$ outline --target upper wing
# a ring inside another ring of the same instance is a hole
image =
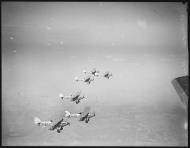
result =
[[[90,109],[90,107],[85,107],[83,112],[82,113],[80,117],[80,120],[82,120],[88,116]]]
[[[79,96],[78,100],[79,98],[79,100],[84,99],[85,99],[85,98],[84,94],[83,96]]]
[[[83,121],[86,117],[87,119],[87,117],[89,113],[85,113],[87,114],[81,114],[80,119],[78,120]]]
[[[61,123],[63,120],[62,118],[61,120],[57,122],[57,123],[52,126],[51,126],[49,130],[53,130],[57,128]]]
[[[85,81],[89,81],[91,77],[90,75],[89,75],[85,77]]]
[[[72,99],[70,100],[74,101],[80,96],[81,92],[79,91],[76,92],[76,93],[72,95]]]

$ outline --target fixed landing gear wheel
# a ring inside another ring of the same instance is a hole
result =
[[[60,133],[60,130],[57,130],[57,133]]]
[[[89,119],[86,119],[85,122],[88,123],[89,121]]]

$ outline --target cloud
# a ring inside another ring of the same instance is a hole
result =
[[[49,46],[53,45],[52,44],[48,42],[47,45]]]
[[[53,29],[49,26],[46,26],[47,31],[48,30],[49,30]]]
[[[74,55],[70,57],[73,59],[77,57],[77,56]]]
[[[123,58],[115,58],[111,55],[105,55],[105,58],[108,59],[109,59],[115,62],[121,62],[127,60]]]
[[[101,2],[100,1],[99,6],[103,6],[104,4],[105,3]]]
[[[137,24],[140,28],[145,29],[147,29],[147,22],[144,20],[137,20]]]
[[[8,38],[11,40],[13,40],[15,38],[12,36]]]
[[[126,60],[122,58],[121,58],[114,58],[113,61],[116,62],[121,62]]]
[[[170,55],[168,55],[166,59],[165,57],[158,59],[162,62],[168,62],[176,60],[176,56],[172,54]]]
[[[62,41],[60,41],[59,44],[62,45],[65,43]]]
[[[165,62],[170,62],[172,60],[169,58],[160,58],[160,61]]]
[[[110,55],[106,55],[105,58],[110,59],[113,57]]]
[[[115,43],[114,42],[110,45],[115,46]]]

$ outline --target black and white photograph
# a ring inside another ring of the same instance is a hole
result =
[[[188,146],[188,80],[189,76],[188,69],[189,64],[188,49],[188,2],[94,2],[86,1],[80,2],[38,1],[2,1],[1,6],[1,59],[2,65],[1,134],[2,146],[184,146]]]

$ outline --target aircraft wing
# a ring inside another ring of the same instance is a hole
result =
[[[85,108],[81,115],[79,120],[83,120],[88,116],[90,109],[90,107],[85,107]]]
[[[89,75],[85,77],[86,82],[87,81],[92,77]]]
[[[95,116],[95,112],[88,114],[88,118],[91,118]]]
[[[76,93],[72,95],[72,99],[70,100],[75,101],[76,100],[79,95],[80,97],[80,92],[78,90]]]
[[[188,101],[189,93],[188,89],[189,87],[188,83],[189,77],[187,74],[186,76],[178,77],[172,80],[172,83],[175,89],[179,96],[181,101],[183,104],[186,111],[188,112]]]
[[[49,130],[53,130],[57,128],[61,123],[63,120],[63,118],[55,124],[49,128]]]

